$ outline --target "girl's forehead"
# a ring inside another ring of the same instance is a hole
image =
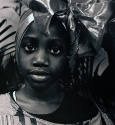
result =
[[[49,33],[45,32],[45,33],[41,31],[43,30],[39,30],[39,28],[36,23],[35,24],[34,22],[30,24],[27,29],[23,36],[21,43],[22,45],[24,42],[24,45],[27,41],[27,43],[32,41],[33,42],[34,42],[39,45],[39,44],[42,45],[46,46],[46,45],[50,46],[48,45],[57,45],[55,46],[60,45],[58,46],[62,45],[64,47],[68,47],[69,43],[69,40],[67,34],[64,32],[67,32],[63,30],[65,29],[61,29],[56,25],[51,25],[49,29],[50,32]]]
[[[40,34],[42,34],[47,37],[60,37],[61,39],[66,38],[67,34],[67,31],[63,28],[65,27],[55,24],[55,23],[50,25],[46,31],[42,30],[41,26],[40,28],[39,26],[36,22],[32,22],[28,27],[24,35],[24,36],[27,35],[31,35],[29,34],[33,35],[32,34],[37,36],[35,37],[39,37]]]

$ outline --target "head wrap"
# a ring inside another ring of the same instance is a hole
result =
[[[91,54],[93,49],[96,53],[99,49],[101,44],[101,40],[103,36],[104,28],[105,24],[109,17],[110,13],[109,4],[112,0],[54,0],[12,0],[3,0],[5,1],[0,1],[0,4],[2,9],[1,14],[5,20],[6,17],[8,21],[9,22],[13,23],[10,25],[15,28],[11,30],[15,32],[17,28],[17,23],[19,19],[18,15],[16,14],[18,10],[20,13],[19,2],[25,3],[24,4],[33,11],[33,13],[35,20],[39,22],[39,27],[45,28],[44,29],[44,30],[48,29],[48,26],[52,17],[52,16],[56,15],[65,27],[70,33],[71,42],[73,46],[73,50],[72,51],[76,53],[78,51],[79,54],[83,54],[83,55],[89,52]],[[87,34],[83,36],[84,40],[79,40],[78,44],[78,40],[80,33],[85,34]],[[1,48],[8,44],[7,42],[0,42],[0,48]],[[0,37],[3,37],[3,33]],[[12,38],[11,36],[11,40],[12,42]],[[4,33],[8,33],[8,30],[7,32]],[[5,12],[2,11],[4,10]],[[13,40],[14,42],[14,37]]]
[[[13,13],[13,16],[7,16],[12,12],[8,10],[6,10],[5,14],[9,12],[10,13],[6,16],[10,17],[10,20],[13,20],[11,25],[14,26],[14,25],[17,27],[12,30],[16,32],[18,26],[17,36],[16,41],[17,41],[16,45],[17,49],[17,54],[18,52],[19,46],[25,32],[28,26],[33,20],[38,24],[39,28],[40,29],[45,30],[43,31],[48,32],[49,27],[52,17],[55,16],[57,17],[58,21],[60,21],[65,28],[69,33],[70,35],[70,39],[72,48],[70,54],[71,55],[76,55],[76,53],[79,55],[85,55],[88,53],[89,55],[93,54],[99,50],[101,46],[101,40],[103,36],[104,28],[105,24],[109,17],[110,13],[109,4],[111,0],[18,0],[18,2],[22,2],[22,4],[27,6],[27,12],[23,14],[21,14],[22,16],[19,25],[15,21],[20,18],[17,15],[16,19]],[[17,0],[11,1],[13,0],[6,0],[4,1],[9,1],[9,3],[16,3],[9,9],[14,11],[14,14],[18,9],[19,11],[18,6]],[[0,45],[1,48],[5,46],[5,42],[1,42]],[[75,59],[74,56],[71,58],[70,63],[73,62],[72,59]],[[7,6],[12,4],[6,4],[8,5],[3,8],[10,8]],[[6,45],[8,44],[6,41]],[[12,37],[11,40],[12,42]]]
[[[22,38],[23,38],[24,33],[25,33],[28,26],[34,21],[34,17],[32,12],[29,8],[28,11],[24,14],[23,15],[20,21],[19,26],[17,31],[16,40],[16,55],[19,55],[18,54],[19,50]],[[16,56],[16,57],[17,57],[17,56]]]
[[[75,41],[72,43],[76,44],[75,43],[76,36],[78,36],[79,32],[87,32],[87,36],[85,36],[85,43],[84,41],[80,41],[79,45],[79,54],[85,54],[85,53],[90,51],[91,50],[98,51],[100,48],[101,43],[104,31],[104,27],[111,13],[109,6],[109,2],[110,4],[111,0],[54,0],[21,0],[22,2],[35,12],[36,11],[35,15],[34,15],[37,21],[42,22],[38,24],[43,24],[42,23],[43,19],[44,21],[43,23],[47,23],[47,25],[49,24],[48,22],[53,15],[57,14],[58,18],[62,21],[63,25],[70,31],[72,41]],[[80,22],[82,26],[78,27]],[[42,27],[43,29],[42,25],[40,25]],[[80,29],[81,27],[82,29],[82,30]],[[77,45],[74,46],[76,46],[78,47]],[[88,39],[87,37],[88,35]]]
[[[21,2],[25,4],[30,10],[22,16],[17,34],[17,45],[18,43],[17,51],[19,48],[19,46],[25,30],[32,21],[35,21],[40,29],[45,32],[49,32],[49,26],[51,22],[52,17],[56,16],[57,17],[57,21],[60,21],[65,28],[69,33],[70,37],[71,48],[70,53],[71,58],[70,61],[71,67],[73,67],[73,63],[76,58],[75,58],[77,53],[78,56],[83,56],[87,55],[88,56],[95,55],[100,50],[101,46],[101,44],[104,32],[105,25],[111,14],[110,5],[111,0],[21,0]]]

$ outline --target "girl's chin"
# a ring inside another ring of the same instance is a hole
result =
[[[27,80],[27,84],[32,88],[37,90],[40,89],[46,89],[50,87],[50,84],[51,86],[53,82],[51,81],[49,80],[51,79],[47,79],[43,77],[39,77],[39,80],[37,76],[37,79],[35,75],[34,78],[29,79]]]
[[[29,85],[31,88],[39,90],[37,89],[47,89],[51,86],[55,84],[58,84],[58,79],[57,79],[53,77],[55,79],[51,79],[53,78],[49,76],[51,75],[45,75],[47,76],[43,75],[28,75],[25,80],[27,87]]]
[[[42,83],[38,83],[34,82],[33,84],[33,82],[28,84],[31,84],[29,86],[33,89],[39,91],[37,90],[41,91],[46,90],[50,87],[50,84],[47,82]]]

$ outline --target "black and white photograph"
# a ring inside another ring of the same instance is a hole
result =
[[[115,0],[0,0],[0,125],[115,125],[115,49]]]

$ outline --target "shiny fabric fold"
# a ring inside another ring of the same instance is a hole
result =
[[[105,30],[105,26],[107,21],[111,15],[111,13],[110,4],[111,0],[87,0],[83,1],[79,0],[27,0],[21,0],[22,3],[26,5],[29,9],[22,17],[20,23],[20,25],[17,32],[17,40],[16,50],[17,50],[16,54],[18,54],[18,53],[23,36],[29,24],[33,21],[35,22],[41,32],[48,34],[51,31],[49,31],[52,18],[56,18],[58,20],[57,21],[61,22],[66,31],[69,33],[70,42],[69,61],[71,72],[73,74],[76,64],[79,57],[90,56],[88,57],[95,56],[99,52],[101,48],[101,44],[103,36]],[[32,17],[31,19],[29,18]]]
[[[66,29],[70,31],[70,36],[71,40],[74,45],[73,51],[78,51],[78,53],[84,55],[85,53],[92,52],[96,52],[100,49],[103,36],[104,32],[105,25],[107,21],[111,14],[110,5],[111,0],[84,0],[86,1],[80,0],[37,0],[20,0],[25,4],[29,7],[29,8],[33,10],[34,15],[36,19],[36,21],[41,21],[40,19],[46,18],[46,22],[43,23],[45,23],[47,22],[49,18],[50,18],[54,15],[58,16],[58,17],[62,22]],[[79,48],[78,46],[78,39],[80,32],[88,34],[88,39],[86,35],[85,38],[86,41],[79,40]],[[44,30],[46,28],[45,26]]]

